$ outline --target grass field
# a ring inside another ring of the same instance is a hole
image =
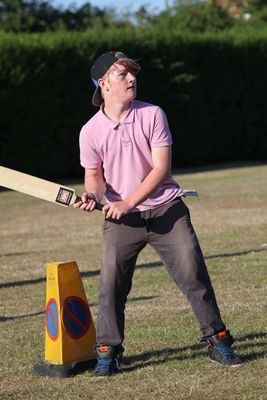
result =
[[[77,260],[92,313],[96,321],[102,215],[97,211],[89,215],[81,211],[57,206],[28,196],[13,192],[0,192],[0,222],[1,230],[0,253],[0,292],[1,296],[0,321],[1,332],[0,347],[0,398],[17,400],[44,399],[112,399],[121,400],[214,399],[259,400],[267,399],[267,301],[267,165],[250,166],[221,168],[194,173],[182,172],[174,176],[185,187],[198,189],[200,197],[185,199],[191,210],[191,216],[204,252],[223,318],[236,339],[235,350],[247,361],[241,368],[233,369],[215,365],[208,360],[205,349],[199,343],[200,335],[198,324],[186,300],[170,279],[154,251],[148,247],[140,254],[126,311],[126,329],[124,373],[107,379],[96,379],[91,377],[91,371],[65,379],[48,378],[34,376],[32,372],[33,365],[44,356],[44,317],[46,284],[45,279],[46,264],[55,261]],[[75,185],[78,192],[82,192],[82,185]]]

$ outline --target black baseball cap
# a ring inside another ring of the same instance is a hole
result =
[[[91,78],[96,87],[95,91],[92,98],[92,104],[99,107],[103,101],[100,88],[98,84],[98,80],[103,77],[110,67],[121,58],[128,58],[124,53],[117,51],[112,51],[105,53],[98,57],[95,61],[92,67],[90,72]]]

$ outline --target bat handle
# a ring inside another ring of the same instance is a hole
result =
[[[104,205],[100,203],[96,203],[95,209],[102,211],[102,210],[104,206]]]
[[[103,209],[104,205],[100,203],[96,203],[95,209],[96,209],[101,211]],[[76,198],[74,202],[75,203],[79,202],[80,200],[81,202],[81,198],[80,196],[76,196]]]

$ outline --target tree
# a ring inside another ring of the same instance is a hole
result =
[[[204,32],[208,30],[221,31],[227,29],[235,23],[226,10],[222,9],[220,6],[204,2],[182,1],[175,1],[173,8],[163,12],[154,19],[154,24],[163,24],[163,20],[165,26],[168,26],[172,29],[184,31],[185,30],[198,33]]]
[[[90,3],[85,4],[79,8],[65,9],[67,10],[58,9],[52,6],[49,1],[37,0],[0,0],[0,29],[4,31],[15,32],[38,32],[62,30],[77,31],[83,31],[94,26],[100,26],[105,27],[113,25],[122,25],[122,22],[117,21],[115,13],[113,9],[102,10],[97,7],[92,7]]]

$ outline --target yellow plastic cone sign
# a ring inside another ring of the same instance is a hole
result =
[[[92,359],[96,357],[93,350],[96,343],[96,337],[94,324],[87,300],[79,271],[75,261],[69,262],[54,262],[47,265],[46,307],[45,318],[45,361],[49,363],[62,364]]]

